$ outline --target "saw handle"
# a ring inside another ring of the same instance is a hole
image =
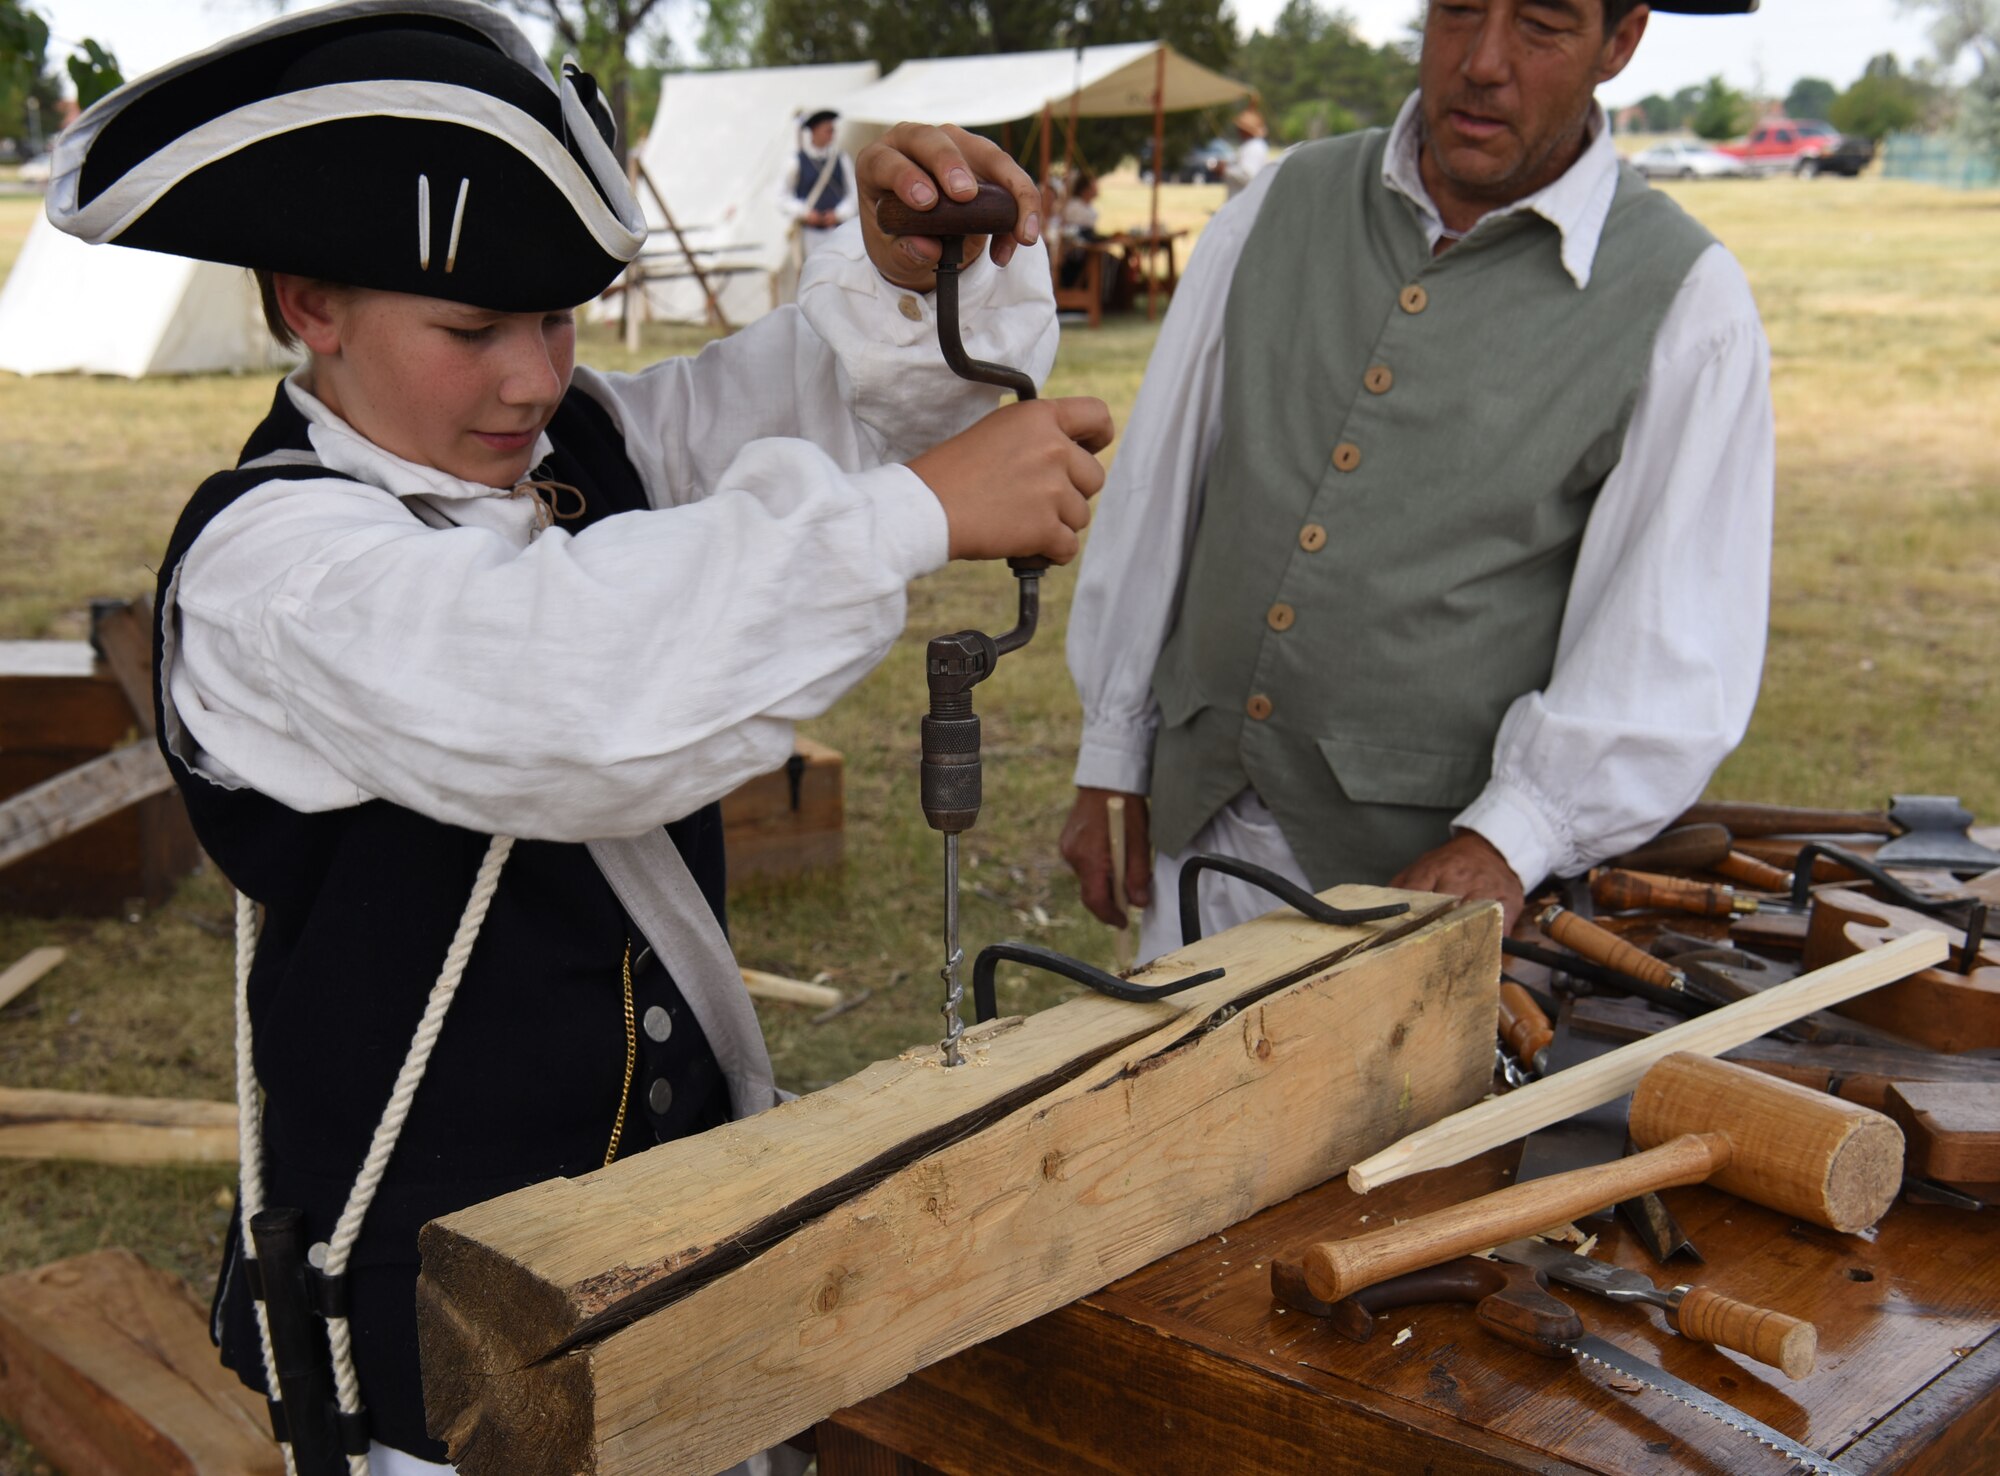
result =
[[[1701,1182],[1732,1159],[1732,1146],[1725,1134],[1710,1132],[1686,1134],[1621,1160],[1514,1185],[1480,1198],[1348,1239],[1312,1244],[1302,1256],[1308,1284],[1313,1294],[1330,1303],[1397,1276],[1547,1229],[1651,1190]]]
[[[1792,1379],[1801,1379],[1816,1367],[1817,1333],[1815,1325],[1779,1312],[1740,1301],[1702,1287],[1683,1287],[1676,1290],[1677,1302],[1670,1315],[1675,1329],[1689,1339],[1733,1350],[1757,1362],[1779,1369]]]
[[[1539,925],[1548,936],[1583,957],[1659,987],[1678,991],[1684,989],[1684,975],[1596,924],[1561,906],[1551,906],[1540,916]]]
[[[1002,235],[1013,231],[1018,217],[1018,203],[1010,190],[991,182],[981,182],[973,200],[957,202],[941,192],[937,201],[929,210],[918,210],[893,195],[883,197],[876,205],[876,223],[886,234],[934,237]]]
[[[1590,872],[1589,884],[1592,897],[1598,906],[1613,911],[1666,910],[1708,917],[1728,917],[1740,910],[1733,890],[1729,887],[1630,869],[1602,868]]]
[[[1531,1267],[1467,1257],[1412,1272],[1330,1304],[1313,1295],[1298,1264],[1279,1260],[1272,1262],[1273,1295],[1293,1311],[1326,1318],[1337,1332],[1355,1342],[1370,1342],[1380,1325],[1380,1315],[1411,1305],[1436,1302],[1474,1303],[1480,1324],[1497,1336],[1545,1356],[1564,1358],[1568,1352],[1559,1345],[1582,1336],[1581,1321],[1571,1307],[1550,1294],[1544,1277]]]
[[[1541,1054],[1552,1041],[1554,1032],[1548,1017],[1524,987],[1511,981],[1502,981],[1499,990],[1499,1035],[1520,1062],[1539,1072]]]

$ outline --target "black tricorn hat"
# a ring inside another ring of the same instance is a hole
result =
[[[809,129],[814,128],[823,123],[837,121],[840,115],[836,112],[830,109],[820,109],[811,113],[802,120],[801,127]]]
[[[1652,11],[1696,15],[1737,14],[1754,12],[1759,9],[1760,0],[1648,0]]]
[[[644,219],[613,152],[614,126],[594,82],[567,62],[559,84],[517,26],[479,0],[342,0],[274,20],[122,86],[82,114],[57,142],[46,209],[54,225],[83,239],[462,302],[499,311],[540,311],[573,306],[597,295],[641,248]]]

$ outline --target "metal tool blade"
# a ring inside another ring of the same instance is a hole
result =
[[[1597,1336],[1587,1335],[1562,1345],[1581,1358],[1599,1364],[1670,1397],[1758,1441],[1821,1476],[1853,1476],[1851,1470],[1814,1451],[1743,1412]]]
[[[1549,1279],[1601,1295],[1613,1301],[1647,1301],[1662,1305],[1670,1304],[1671,1298],[1643,1274],[1532,1239],[1520,1239],[1494,1248],[1495,1257],[1539,1270]]]

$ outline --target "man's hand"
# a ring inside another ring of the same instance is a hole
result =
[[[1112,851],[1108,804],[1114,791],[1081,787],[1061,835],[1060,852],[1079,879],[1081,897],[1087,909],[1103,922],[1122,930],[1127,924],[1126,914],[1117,905],[1112,882]],[[1132,907],[1141,909],[1151,906],[1152,862],[1147,798],[1141,794],[1124,794],[1125,896]]]
[[[909,468],[930,487],[947,513],[950,557],[958,560],[1044,556],[1059,564],[1068,563],[1080,549],[1079,533],[1090,521],[1089,499],[1103,487],[1106,473],[1095,455],[1111,442],[1113,431],[1109,409],[1096,398],[1076,397],[1013,403],[996,410],[971,427],[910,461]]]
[[[1469,900],[1496,900],[1503,906],[1503,930],[1511,933],[1524,908],[1523,884],[1499,852],[1481,835],[1467,829],[1443,845],[1418,857],[1389,882],[1392,887],[1456,895]]]
[[[911,291],[931,292],[942,247],[936,237],[884,235],[876,223],[876,203],[892,194],[914,209],[929,210],[938,202],[940,183],[945,195],[956,202],[973,199],[981,179],[1005,186],[1018,202],[1017,224],[1012,234],[992,241],[993,263],[1004,266],[1019,245],[1032,244],[1040,234],[1041,193],[1026,173],[994,143],[955,127],[900,123],[860,153],[855,166],[863,234],[870,259],[884,278]],[[987,244],[984,236],[966,239],[965,260],[971,262]]]

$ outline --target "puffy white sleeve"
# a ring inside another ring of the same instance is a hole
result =
[[[1572,874],[1647,839],[1695,799],[1747,728],[1760,683],[1767,628],[1774,486],[1774,442],[1769,349],[1747,281],[1734,259],[1718,244],[1699,257],[1662,324],[1619,464],[1601,489],[1579,551],[1551,680],[1512,704],[1497,735],[1492,782],[1454,824],[1486,836],[1530,887],[1548,874]]]

